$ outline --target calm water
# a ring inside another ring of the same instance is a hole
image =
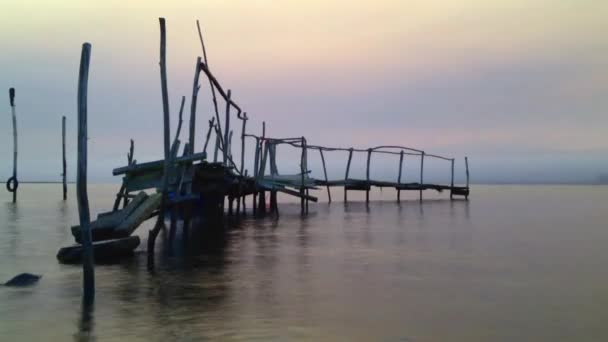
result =
[[[97,301],[91,321],[82,322],[80,305],[81,267],[57,264],[55,255],[59,247],[73,243],[68,226],[78,223],[74,192],[67,204],[60,200],[60,185],[25,185],[20,186],[20,201],[15,207],[5,191],[0,199],[0,281],[6,281],[19,272],[43,273],[42,281],[34,287],[18,289],[0,287],[0,340],[66,340],[93,337],[100,341],[241,340],[414,341],[608,341],[608,273],[608,187],[560,186],[474,186],[471,201],[428,200],[422,204],[412,200],[396,204],[394,191],[374,192],[372,198],[382,199],[367,206],[363,202],[311,204],[309,217],[299,217],[299,204],[282,204],[280,219],[244,220],[219,233],[203,235],[197,248],[178,249],[170,257],[160,243],[156,273],[146,270],[145,238],[135,257],[120,264],[96,266]],[[89,188],[93,214],[110,208],[117,187],[97,185]],[[146,236],[149,225],[139,228],[139,235]],[[333,198],[342,198],[336,190]]]

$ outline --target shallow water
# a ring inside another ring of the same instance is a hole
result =
[[[608,187],[564,186],[474,186],[470,202],[446,200],[447,194],[424,196],[430,199],[421,204],[413,199],[396,204],[394,191],[373,192],[371,205],[360,202],[311,203],[309,216],[301,219],[297,202],[280,205],[280,219],[242,220],[222,230],[203,234],[194,248],[176,248],[171,256],[159,241],[156,272],[146,270],[145,238],[135,257],[116,265],[96,265],[96,303],[91,319],[82,319],[80,303],[81,267],[58,264],[54,256],[60,247],[73,243],[68,228],[79,220],[72,190],[68,203],[61,201],[61,185],[22,184],[17,205],[10,203],[10,194],[4,193],[0,203],[0,282],[24,271],[44,275],[38,286],[20,289],[0,287],[0,340],[60,340],[94,338],[101,341],[232,340],[429,341],[608,341],[608,277],[604,269],[608,262]],[[111,207],[116,186],[96,185],[89,186],[92,216]],[[138,230],[142,238],[150,227],[149,222]],[[363,193],[349,193],[349,199],[361,199]],[[332,193],[334,200],[343,197],[338,191]]]

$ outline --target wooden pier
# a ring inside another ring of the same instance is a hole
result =
[[[160,70],[163,123],[164,159],[139,163],[133,157],[135,142],[131,141],[126,165],[112,170],[113,175],[122,177],[122,183],[112,210],[99,215],[96,220],[88,224],[88,217],[71,230],[77,242],[93,243],[96,255],[107,248],[123,251],[137,245],[131,236],[140,224],[152,217],[157,217],[156,226],[149,232],[148,245],[149,265],[153,263],[155,238],[165,227],[165,214],[170,217],[170,236],[174,236],[177,220],[183,220],[184,237],[194,219],[203,223],[222,219],[226,216],[247,215],[247,196],[251,199],[251,213],[258,217],[267,214],[279,215],[278,192],[300,198],[301,215],[309,213],[309,201],[318,202],[314,191],[327,191],[328,202],[332,202],[331,187],[344,188],[344,201],[348,202],[349,191],[366,191],[366,202],[370,201],[371,188],[393,188],[396,192],[396,201],[401,201],[401,191],[416,191],[421,202],[425,190],[448,192],[451,200],[458,196],[468,199],[470,193],[468,159],[464,158],[466,181],[465,185],[455,185],[455,158],[440,156],[419,149],[397,145],[360,148],[329,147],[311,144],[304,136],[287,138],[274,138],[267,135],[266,122],[262,122],[262,135],[247,133],[248,114],[237,104],[232,91],[224,88],[210,69],[201,28],[196,22],[203,55],[196,58],[195,72],[191,99],[188,138],[180,153],[180,135],[183,119],[185,97],[181,98],[178,125],[171,144],[170,118],[166,63],[166,22],[161,18]],[[202,150],[197,149],[195,124],[201,77],[208,81],[214,111],[205,134]],[[394,156],[397,174],[394,180],[375,179],[371,169],[373,157],[379,155]],[[299,155],[299,172],[293,174],[280,174],[277,153],[278,146],[294,147]],[[442,160],[451,173],[450,183],[436,184],[425,182],[425,160]],[[348,154],[344,177],[339,179],[329,179],[326,164],[335,153]],[[363,153],[366,157],[365,179],[351,178],[351,165],[354,153]],[[411,163],[411,159],[417,161],[419,170],[414,178],[403,174],[404,163]],[[323,170],[311,170],[309,166],[309,152],[318,152]],[[240,137],[240,161],[236,164],[233,152],[233,141]],[[78,246],[62,254],[70,260],[77,260]],[[215,143],[212,159],[208,158],[207,148],[213,139]],[[254,144],[255,151],[252,156],[246,154],[247,142]],[[324,176],[321,180],[312,177],[313,172]],[[223,123],[220,110],[224,104]],[[247,161],[253,168],[247,169]]]

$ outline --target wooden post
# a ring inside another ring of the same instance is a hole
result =
[[[258,180],[263,180],[265,173],[265,169],[267,161],[269,151],[269,147],[267,142],[264,142],[262,146],[263,146],[264,151],[261,163],[260,164],[260,169],[258,175]],[[260,214],[265,214],[266,212],[265,199],[265,191],[266,190],[262,189],[259,194],[259,201],[258,203]]]
[[[221,134],[221,130],[220,128],[216,126],[216,138],[214,150],[214,157],[213,162],[216,163],[218,159],[218,153],[220,144]]]
[[[164,161],[163,167],[162,186],[162,198],[159,213],[155,227],[149,232],[148,243],[148,267],[153,267],[154,261],[154,256],[155,240],[159,232],[164,226],[165,212],[167,201],[168,176],[170,165],[170,120],[169,103],[166,66],[166,31],[164,18],[159,18],[160,28],[160,67],[161,89],[163,105]]]
[[[244,113],[242,121],[241,144],[241,161],[240,172],[241,176],[239,179],[239,191],[237,203],[237,214],[241,213],[240,212],[242,192],[242,186],[244,178],[244,173],[245,151],[245,141],[246,123],[248,119],[246,113]]]
[[[260,141],[257,137],[255,141],[256,145],[255,147],[254,166],[253,176],[254,178],[254,189],[252,197],[252,206],[253,214],[256,215],[257,213],[257,194],[258,178],[260,151]]]
[[[204,152],[206,153],[211,134],[213,129],[214,125],[215,118],[213,116],[211,120],[209,120],[209,126],[208,131],[206,135],[206,138],[204,146],[203,151]]]
[[[301,203],[301,214],[304,215],[305,213],[305,201],[304,196],[305,198],[304,179],[306,168],[305,161],[306,141],[304,137],[302,137],[301,140],[302,147],[301,160],[300,167],[301,165],[301,185],[300,189]]]
[[[353,148],[349,148],[349,153],[347,165],[345,175],[344,195],[344,201],[346,204],[347,200],[347,186],[349,173],[352,157],[353,152]]]
[[[79,221],[81,229],[83,252],[83,302],[88,306],[94,302],[95,293],[94,266],[94,259],[90,226],[90,216],[87,189],[87,106],[88,76],[91,52],[91,45],[85,42],[82,47],[78,85],[78,106],[77,110],[78,114],[78,139],[77,143],[78,153],[77,180],[77,196],[79,217]]]
[[[420,190],[419,195],[420,201],[422,201],[423,185],[424,181],[423,177],[424,161],[425,154],[424,150],[421,154],[420,173]]]
[[[276,143],[270,143],[269,146],[270,169],[271,177],[272,181],[274,182],[274,179],[277,174],[276,161]],[[274,188],[274,184],[273,185],[273,190],[270,191],[270,212],[277,212],[277,192]]]
[[[17,177],[17,160],[18,150],[17,127],[16,115],[15,96],[15,89],[10,87],[9,92],[9,96],[11,111],[13,131],[13,174],[11,178],[7,182],[7,189],[13,194],[12,198],[12,202],[16,204],[18,184],[19,185]]]
[[[195,150],[195,139],[196,117],[197,97],[200,87],[199,82],[199,78],[201,70],[201,57],[197,57],[193,86],[191,104],[191,109],[189,125],[189,141],[188,143],[190,154],[193,154]]]
[[[469,189],[469,170],[468,161],[468,157],[465,156],[465,160],[466,178],[466,187],[468,191]],[[466,200],[468,200],[468,193],[465,197]]]
[[[450,199],[453,199],[453,195],[454,181],[454,162],[455,162],[453,158],[451,160],[451,184],[450,195]]]
[[[229,144],[230,126],[230,107],[231,91],[229,88],[227,91],[227,96],[225,116],[225,129],[224,134],[223,157],[223,161],[226,166],[228,162],[228,155],[230,143]]]
[[[367,158],[366,177],[366,183],[367,187],[366,192],[366,203],[369,203],[369,188],[371,187],[370,184],[370,165],[372,149],[370,147],[367,152]]]
[[[328,196],[328,200],[330,204],[332,201],[331,196],[330,187],[328,183],[328,176],[327,174],[325,161],[322,148],[319,148],[320,155],[321,157],[324,174]]]
[[[62,173],[63,195],[63,200],[67,200],[67,174],[66,170],[67,166],[66,159],[66,117],[62,115],[62,168],[63,172]]]
[[[404,154],[403,149],[402,151],[401,149],[400,156],[399,167],[398,180],[397,182],[399,186],[401,183],[402,173]],[[400,196],[401,190],[399,189],[397,189],[397,201],[400,202]]]

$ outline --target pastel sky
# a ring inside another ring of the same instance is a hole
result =
[[[596,0],[375,0],[306,0],[203,0],[146,1],[4,0],[0,14],[0,90],[6,93],[0,102],[0,178],[9,178],[12,166],[12,142],[8,87],[17,88],[21,180],[60,180],[60,122],[62,114],[68,117],[69,176],[75,176],[76,86],[81,45],[85,40],[93,45],[89,92],[89,173],[92,181],[111,181],[111,168],[124,165],[130,137],[136,141],[135,158],[141,162],[162,157],[162,112],[158,66],[159,15],[167,19],[169,84],[174,131],[180,96],[190,94],[196,57],[201,54],[194,20],[199,19],[203,26],[212,70],[250,116],[249,127],[257,134],[266,120],[270,136],[306,136],[312,144],[364,147],[383,144],[406,145],[457,158],[460,178],[463,156],[470,157],[474,182],[589,182],[608,171],[608,2]],[[211,111],[209,89],[203,84],[199,98],[197,150],[201,150],[203,137]],[[330,174],[341,178],[347,155],[331,155]],[[377,172],[392,178],[397,160],[378,160]],[[297,167],[288,149],[284,150],[285,169]],[[449,166],[437,164],[437,177],[443,177]]]

